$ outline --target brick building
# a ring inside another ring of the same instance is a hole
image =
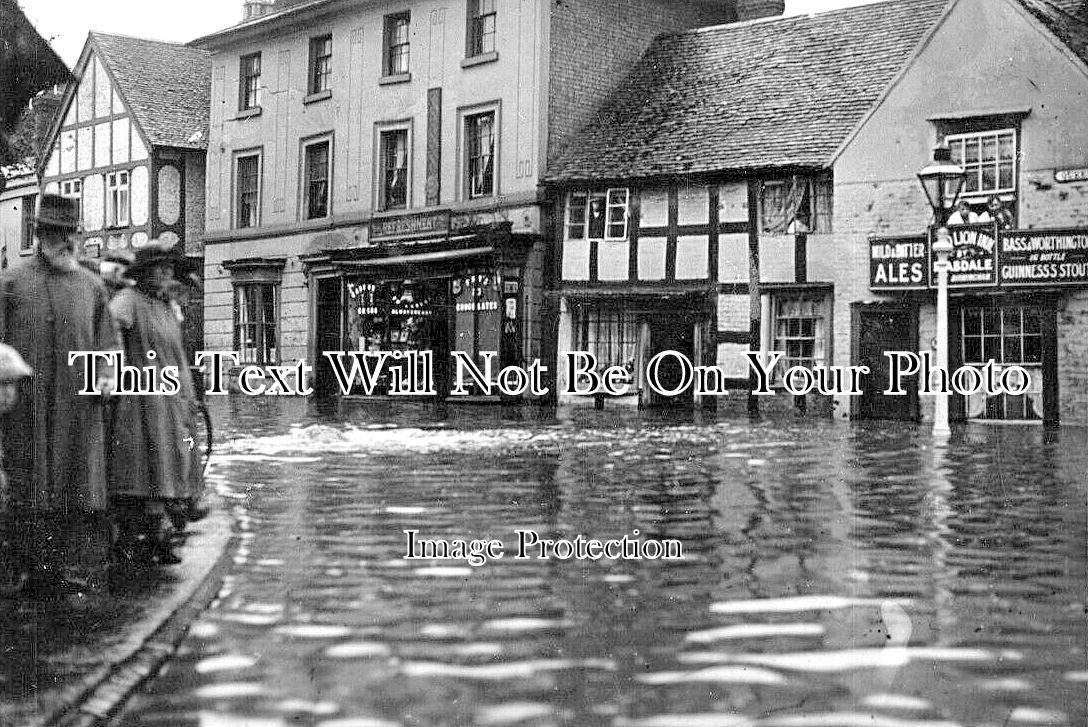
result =
[[[979,365],[988,358],[1029,368],[1035,389],[1026,397],[959,398],[953,411],[966,418],[1084,421],[1088,392],[1083,344],[1088,332],[1088,237],[1088,122],[1082,112],[1088,92],[1085,9],[1078,1],[1056,5],[1039,0],[890,0],[880,3],[813,15],[699,29],[660,37],[604,109],[552,165],[544,179],[560,210],[555,271],[559,350],[595,350],[602,362],[631,368],[642,404],[658,403],[644,383],[646,362],[658,351],[674,349],[719,368],[735,395],[703,401],[734,407],[750,385],[743,351],[785,351],[780,367],[867,364],[873,369],[860,397],[810,397],[806,405],[842,416],[914,418],[929,411],[930,397],[884,397],[884,350],[930,350],[936,300],[926,275],[931,211],[916,177],[937,143],[946,143],[969,173],[964,195],[976,225],[958,228],[956,260],[989,233],[992,277],[953,276],[951,363]],[[890,281],[877,262],[887,250],[919,252],[917,280]],[[1032,277],[1032,253],[1052,248],[1067,266],[1052,278]],[[766,407],[794,403],[780,395],[760,402]]]
[[[247,2],[242,24],[192,42],[212,53],[212,108],[206,220],[206,347],[241,352],[244,363],[273,364],[302,358],[322,364],[324,351],[431,349],[442,362],[448,351],[498,351],[503,365],[540,357],[547,219],[537,188],[547,161],[558,156],[574,130],[586,122],[659,32],[735,20],[738,9],[732,0],[593,2],[589,0],[442,3],[438,0],[351,3],[340,0],[276,3]],[[742,12],[781,12],[781,2],[740,3]],[[319,388],[333,382],[326,369],[318,368]]]
[[[82,221],[80,237],[85,255],[97,257],[107,250],[138,248],[155,239],[177,246],[201,268],[204,207],[204,163],[207,146],[210,70],[207,53],[183,45],[91,32],[75,68],[76,82],[69,86],[43,148],[47,150],[39,164],[43,191],[79,199]],[[186,339],[190,352],[198,346],[202,326],[200,305],[189,305],[186,311]]]

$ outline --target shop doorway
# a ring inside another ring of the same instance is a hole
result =
[[[343,349],[343,336],[341,328],[341,300],[342,280],[338,277],[316,278],[315,349],[313,358],[315,378],[314,387],[316,397],[326,397],[335,395],[339,390],[328,359],[323,355],[327,351],[338,351]]]
[[[853,416],[860,419],[917,420],[919,416],[918,376],[904,378],[906,396],[890,396],[883,393],[889,381],[888,351],[905,351],[914,352],[918,351],[917,316],[913,309],[878,305],[865,305],[855,304],[852,312],[853,346],[853,360],[859,365],[869,367],[870,373],[861,378],[862,395],[855,398]]]

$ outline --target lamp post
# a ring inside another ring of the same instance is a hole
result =
[[[962,189],[966,178],[964,169],[952,161],[950,149],[944,145],[934,148],[933,162],[918,172],[918,177],[934,213],[936,228],[932,250],[936,258],[934,269],[937,275],[937,366],[947,374],[949,368],[948,343],[948,287],[949,259],[954,247],[951,235],[946,225]],[[935,401],[933,436],[946,437],[950,434],[949,419],[949,394],[939,392]]]

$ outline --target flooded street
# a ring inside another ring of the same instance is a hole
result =
[[[947,449],[933,447],[928,431],[911,426],[676,418],[614,409],[531,422],[532,412],[465,408],[442,420],[427,410],[382,410],[374,403],[328,416],[305,412],[303,402],[214,402],[220,443],[211,482],[237,517],[241,543],[220,596],[193,628],[171,665],[131,703],[120,725],[198,727],[384,727],[388,725],[607,725],[617,727],[886,727],[1084,725],[1088,714],[1087,598],[1088,576],[1088,433],[1076,427],[1045,435],[1037,426],[974,426],[957,429]],[[655,538],[681,541],[684,560],[515,560],[518,531],[526,528],[548,538]],[[476,568],[464,560],[405,560],[405,529],[432,539],[501,539],[507,555]]]

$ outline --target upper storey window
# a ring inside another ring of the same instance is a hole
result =
[[[241,56],[240,60],[239,83],[239,110],[243,111],[260,107],[261,103],[260,83],[261,77],[261,52]]]
[[[583,239],[596,240],[626,240],[628,235],[629,201],[630,194],[628,188],[612,188],[599,191],[578,191],[569,193],[567,202],[566,239],[573,240]]]
[[[409,73],[410,43],[410,16],[407,12],[385,17],[384,34],[384,66],[383,71],[385,76],[395,76]]]
[[[332,44],[332,37],[329,33],[322,36],[310,39],[309,56],[309,86],[308,91],[310,95],[322,93],[331,89]]]
[[[468,0],[468,38],[467,57],[473,57],[494,53],[496,49],[496,0]]]

